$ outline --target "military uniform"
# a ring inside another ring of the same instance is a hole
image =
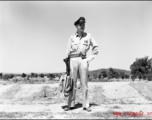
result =
[[[81,54],[83,57],[83,58],[78,56],[70,58],[70,74],[72,77],[74,82],[72,83],[74,84],[72,90],[69,94],[68,99],[68,107],[74,107],[75,105],[75,98],[76,94],[77,82],[78,75],[80,75],[80,78],[83,89],[83,108],[87,108],[89,107],[88,92],[88,73],[89,63],[95,58],[99,51],[99,48],[96,42],[92,36],[91,34],[83,32],[81,39],[80,36],[79,38],[77,31],[75,34],[71,35],[69,39],[67,48],[66,53],[66,57],[71,56],[73,56]],[[88,57],[85,56],[90,48],[91,45],[92,47],[92,54]]]

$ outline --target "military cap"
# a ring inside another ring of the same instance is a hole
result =
[[[76,21],[74,23],[75,26],[79,24],[86,23],[85,20],[85,18],[83,17],[81,17]]]

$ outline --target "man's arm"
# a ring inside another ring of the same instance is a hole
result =
[[[66,66],[66,71],[69,76],[70,72],[70,61],[69,57],[68,57],[70,53],[71,43],[71,36],[70,36],[67,47],[66,51],[66,55],[64,59],[62,60],[65,62]]]
[[[71,35],[68,41],[67,49],[66,50],[66,54],[65,58],[67,58],[68,57],[70,53],[71,43]]]
[[[93,37],[91,35],[90,40],[90,44],[92,47],[92,53],[87,59],[88,63],[89,63],[96,57],[99,52],[99,47]]]

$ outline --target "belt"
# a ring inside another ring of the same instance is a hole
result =
[[[81,57],[83,59],[87,58],[86,57],[86,55],[82,55],[81,53],[79,54],[70,54],[69,56],[70,58]]]

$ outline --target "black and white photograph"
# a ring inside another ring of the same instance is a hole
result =
[[[152,1],[0,1],[0,119],[152,119]]]

